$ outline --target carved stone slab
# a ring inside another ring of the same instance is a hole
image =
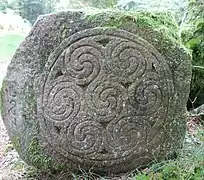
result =
[[[181,147],[185,132],[185,107],[189,92],[190,76],[190,58],[181,46],[149,27],[140,27],[130,21],[128,26],[114,27],[108,26],[108,20],[112,15],[105,13],[105,22],[100,19],[91,20],[82,12],[65,12],[42,17],[37,22],[28,36],[18,49],[8,69],[3,88],[3,96],[4,106],[2,114],[4,121],[14,145],[19,146],[15,141],[17,139],[20,147],[19,154],[29,163],[37,166],[31,157],[36,155],[29,152],[34,141],[38,144],[37,151],[45,157],[51,157],[55,163],[64,164],[71,170],[82,168],[87,170],[91,168],[96,171],[124,172],[145,165],[155,159],[163,159]]]

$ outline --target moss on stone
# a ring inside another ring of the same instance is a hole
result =
[[[37,168],[43,170],[47,170],[56,171],[66,169],[66,168],[65,164],[56,163],[58,162],[57,161],[53,159],[49,156],[45,155],[45,154],[42,150],[37,139],[32,139],[29,144],[25,151],[25,157],[26,157],[25,161],[28,162]]]
[[[11,138],[11,141],[14,147],[18,153],[21,152],[22,148],[21,150],[21,142],[19,137],[15,136]]]
[[[3,107],[2,96],[2,88],[0,88],[0,114],[1,112]]]
[[[172,15],[169,13],[156,13],[139,11],[137,12],[113,10],[108,9],[108,10],[98,10],[87,11],[86,13],[87,19],[90,23],[93,22],[97,21],[101,22],[100,26],[103,27],[105,26],[112,27],[120,28],[126,26],[131,23],[131,24],[135,24],[136,27],[147,28],[153,29],[160,32],[165,36],[166,36],[171,39],[171,40],[180,42],[179,35],[178,36],[179,31],[178,26]]]
[[[26,95],[24,101],[23,105],[25,114],[24,115],[25,119],[24,126],[21,131],[22,143],[21,141],[20,146],[24,146],[24,148],[20,151],[19,151],[24,160],[29,164],[41,170],[52,171],[56,171],[65,169],[65,165],[63,164],[57,163],[57,160],[55,160],[49,156],[45,154],[43,150],[40,145],[39,140],[38,142],[40,131],[39,122],[37,121],[35,116],[28,116],[36,112],[36,105],[37,105],[35,93],[31,90],[34,88],[33,85],[28,83],[26,86],[24,93]],[[23,136],[24,132],[29,132],[26,137]]]
[[[0,114],[3,108],[3,88],[5,84],[4,80],[0,89]]]
[[[22,147],[22,143],[19,137],[16,136],[11,138],[11,141],[14,147],[19,154],[24,157],[23,159],[29,164],[41,170],[51,171],[58,171],[66,169],[66,168],[65,164],[56,163],[58,162],[49,156],[45,155],[45,154],[39,144],[38,140],[33,138],[33,139],[30,140],[28,145],[23,154],[22,155],[23,151],[21,147]]]

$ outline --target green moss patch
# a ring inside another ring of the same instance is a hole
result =
[[[202,2],[201,1],[197,1],[191,0],[190,2],[189,0],[188,14],[188,18],[185,26],[186,26],[182,33],[182,37],[183,41],[187,48],[188,48],[192,51],[193,65],[193,70],[191,86],[191,91],[189,100],[188,105],[189,109],[197,107],[203,104],[204,104],[204,13],[203,9],[204,7]]]
[[[2,96],[2,88],[0,88],[0,114],[1,112],[3,107]]]
[[[145,12],[141,11],[135,12],[131,12],[115,10],[108,10],[110,9],[104,10],[99,10],[97,11],[96,9],[91,11],[90,10],[86,12],[87,16],[87,20],[91,23],[93,23],[96,21],[101,22],[100,26],[102,27],[106,26],[115,27],[119,28],[127,26],[127,28],[130,23],[137,27],[154,29],[155,30],[161,32],[161,33],[174,41],[181,41],[177,38],[179,38],[178,32],[179,32],[178,26],[172,15],[169,13],[157,13],[149,12],[145,11]]]
[[[19,137],[15,136],[16,137],[12,137],[11,140],[11,141],[17,152],[21,152],[21,142]]]
[[[37,169],[45,170],[49,170],[54,171],[63,170],[65,167],[65,165],[63,164],[56,163],[56,161],[46,155],[45,155],[40,146],[37,140],[35,139],[33,139],[30,143],[26,150],[26,161],[31,163],[33,166],[39,168]]]
[[[38,169],[46,171],[52,172],[59,171],[67,168],[66,167],[64,164],[57,163],[57,161],[46,155],[45,154],[42,149],[37,139],[31,139],[29,144],[27,148],[25,150],[23,155],[22,152],[23,152],[21,147],[22,145],[20,138],[14,137],[12,138],[12,142],[17,152],[21,152],[19,154],[23,156],[26,163],[30,164]]]

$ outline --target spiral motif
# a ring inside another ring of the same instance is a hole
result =
[[[100,168],[100,161],[104,166],[107,164],[117,165],[134,157],[138,157],[137,153],[142,154],[147,144],[152,142],[151,134],[157,134],[157,132],[148,134],[147,130],[154,131],[151,129],[159,127],[163,128],[163,124],[168,114],[168,110],[171,97],[174,96],[172,75],[168,65],[160,53],[146,41],[138,36],[123,30],[104,28],[92,28],[76,33],[64,40],[62,44],[51,54],[45,68],[45,74],[42,83],[40,98],[38,109],[42,115],[46,121],[41,122],[42,131],[46,136],[47,140],[56,152],[70,160],[74,162],[94,165],[98,163]]]
[[[65,82],[61,81],[63,82],[55,82],[44,97],[44,102],[43,100],[44,108],[44,117],[49,120],[54,121],[64,121],[74,117],[77,115],[80,109],[81,105],[81,99],[83,92],[83,90],[78,86],[70,82]]]
[[[95,122],[89,118],[85,117],[81,117],[83,118],[76,120],[72,122],[67,131],[67,141],[69,145],[67,148],[70,152],[73,152],[78,154],[81,155],[85,154],[86,155],[99,152],[102,144],[103,138],[103,128],[100,123]]]
[[[101,80],[94,84],[92,85],[94,86],[89,87],[87,92],[86,97],[88,103],[88,107],[89,111],[95,118],[98,122],[108,122],[115,118],[116,116],[120,114],[123,108],[123,104],[124,104],[128,97],[127,94],[127,90],[120,84],[115,82],[103,80]]]
[[[128,117],[123,117],[117,120],[112,121],[108,126],[107,128],[106,135],[107,147],[108,151],[112,152],[113,153],[119,153],[121,156],[121,153],[127,152],[134,148],[136,148],[140,145],[145,142],[146,137],[146,133],[143,126],[139,120],[135,118],[126,116]]]
[[[161,107],[163,104],[164,99],[162,91],[163,91],[163,86],[159,81],[152,78],[141,78],[141,79],[135,82],[129,87],[128,91],[130,103],[134,108],[137,115],[146,115],[144,116],[150,115],[158,111],[159,107]]]
[[[128,81],[132,82],[133,81],[138,77],[142,76],[145,73],[147,65],[147,60],[148,54],[147,50],[140,45],[130,41],[116,38],[115,42],[109,47],[107,49],[107,56],[110,58],[107,58],[107,64],[110,69],[110,71],[114,72],[115,75],[120,77],[124,82]]]
[[[91,38],[87,39],[83,39],[72,44],[69,48],[65,50],[65,62],[67,71],[67,75],[73,83],[74,82],[79,85],[86,85],[93,81],[96,78],[100,71],[101,67],[101,63],[100,63],[104,57],[102,52],[100,48]]]

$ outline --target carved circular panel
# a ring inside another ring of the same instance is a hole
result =
[[[64,40],[61,44],[50,56],[45,68],[45,73],[42,78],[40,87],[41,91],[38,101],[38,110],[40,118],[41,132],[45,138],[47,143],[52,147],[57,157],[63,157],[73,163],[84,163],[91,167],[95,165],[99,167],[109,165],[113,166],[143,155],[147,152],[152,142],[160,141],[159,132],[154,130],[163,127],[168,116],[168,110],[172,95],[174,90],[171,72],[165,60],[162,56],[150,43],[138,36],[124,30],[109,28],[95,28],[93,29],[87,29],[76,33]]]

